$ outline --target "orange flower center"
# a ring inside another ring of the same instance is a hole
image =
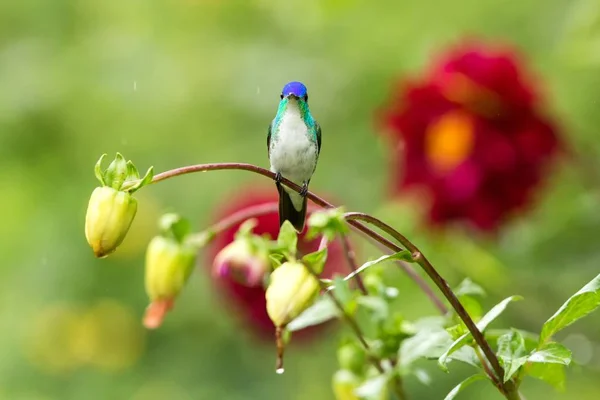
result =
[[[464,112],[460,111],[453,111],[445,114],[430,126],[426,133],[425,140],[425,154],[431,166],[439,173],[445,173],[450,171],[463,162],[472,152],[474,145],[474,126],[472,118]]]

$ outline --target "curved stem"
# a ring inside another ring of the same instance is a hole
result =
[[[404,261],[397,260],[396,263],[417,285],[430,300],[442,315],[444,315],[448,312],[448,308],[444,302],[434,291],[430,286],[417,272],[410,264]],[[367,237],[372,244],[383,252],[387,252],[388,248],[370,237]]]
[[[447,283],[441,276],[429,261],[420,251],[416,246],[405,237],[390,226],[378,219],[369,215],[362,213],[346,213],[345,216],[347,220],[361,220],[369,223],[377,227],[396,239],[400,243],[411,253],[414,261],[419,264],[434,282],[450,303],[456,312],[472,334],[474,339],[484,353],[491,365],[498,379],[502,382],[504,375],[504,371],[498,359],[485,338]],[[506,388],[504,392],[509,392]]]
[[[246,163],[212,163],[210,164],[201,164],[182,167],[160,173],[154,176],[151,183],[156,183],[177,176],[198,172],[221,170],[243,170],[253,172],[275,180],[275,174],[267,169]],[[355,230],[395,252],[402,250],[392,242],[357,221],[347,221]],[[328,202],[322,198],[309,191],[306,197],[315,204],[324,208],[334,208],[334,205]],[[413,271],[407,274],[422,288],[427,288],[427,285],[418,274]],[[302,188],[286,178],[282,177],[281,182],[295,191],[299,192]],[[430,291],[425,291],[435,304],[440,304],[429,295]],[[411,271],[410,266],[409,268],[403,267],[406,272]]]
[[[354,278],[356,282],[358,287],[363,295],[368,295],[368,291],[364,285],[362,278],[359,273],[354,273],[357,271],[358,267],[356,260],[355,253],[348,236],[343,233],[340,236],[340,240],[342,244],[345,257],[350,268],[351,274],[354,274]]]
[[[347,213],[346,217],[349,224],[355,228],[393,251],[401,251],[401,248],[359,222],[361,220],[373,224],[394,238],[413,254],[413,258],[425,271],[438,287],[461,318],[486,356],[497,376],[501,381],[504,375],[504,371],[496,356],[482,334],[446,282],[427,259],[412,242],[388,225],[374,217],[361,213]],[[154,176],[152,183],[156,183],[172,177],[197,172],[219,170],[244,170],[256,173],[274,180],[276,175],[268,170],[248,163],[214,163],[210,164],[202,164],[183,167],[164,172]],[[502,385],[503,391],[507,398],[514,399],[519,399],[518,391],[511,380]],[[306,197],[319,206],[333,209],[333,205],[311,192],[308,192]],[[280,182],[295,191],[300,192],[301,187],[283,177]]]
[[[274,202],[273,202],[247,207],[235,212],[220,220],[210,227],[209,230],[216,235],[229,229],[249,219],[273,213],[278,211],[278,204]]]

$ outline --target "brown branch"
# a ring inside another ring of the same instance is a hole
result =
[[[433,290],[429,285],[417,272],[410,264],[404,261],[398,260],[394,262],[411,278],[430,300],[443,316],[448,312],[448,308],[444,302]],[[362,234],[376,247],[383,252],[387,252],[388,248],[369,236]],[[401,250],[398,246],[396,252]]]
[[[412,253],[414,261],[418,263],[435,283],[461,318],[486,356],[499,379],[503,379],[504,371],[491,347],[446,282],[427,259],[412,242],[388,225],[381,221],[367,214],[359,213],[346,213],[348,223],[357,229],[393,251],[401,251],[401,248],[359,222],[361,220],[374,225],[386,232]],[[218,170],[247,170],[275,180],[275,174],[268,170],[248,163],[214,163],[196,165],[178,168],[155,175],[152,181],[154,183],[176,176],[196,172]],[[509,381],[502,385],[503,392],[508,399],[519,399],[518,391],[513,382]],[[319,206],[332,209],[335,206],[311,192],[307,192],[307,198]],[[283,177],[280,182],[299,193],[302,187]]]
[[[369,223],[377,227],[396,239],[403,246],[412,253],[413,260],[420,265],[438,287],[447,299],[473,336],[474,339],[482,350],[493,368],[497,378],[502,382],[504,375],[504,371],[498,359],[483,335],[447,283],[441,276],[429,261],[420,251],[416,246],[405,237],[390,226],[378,219],[369,215],[362,213],[348,213],[344,216],[349,220],[361,220]]]

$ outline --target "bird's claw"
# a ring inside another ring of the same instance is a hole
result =
[[[277,187],[278,185],[278,188],[281,184],[282,176],[280,172],[277,172],[275,175],[275,181]]]
[[[302,186],[301,191],[300,189],[299,193],[302,197],[306,197],[306,196],[308,193],[308,186],[305,182]]]

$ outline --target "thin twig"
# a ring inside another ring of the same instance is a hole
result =
[[[367,352],[367,355],[371,361],[380,373],[385,372],[379,361],[370,354],[370,347],[366,340],[363,332],[358,324],[346,310],[342,303],[337,298],[331,290],[328,290],[327,284],[321,281],[317,273],[308,267],[306,269],[318,280],[321,287],[330,298],[342,314],[343,317],[357,337],[357,338]],[[327,247],[328,243],[327,237],[323,236],[319,246],[319,251]]]
[[[504,374],[504,369],[500,364],[498,359],[485,338],[447,283],[439,274],[428,260],[414,244],[390,226],[375,217],[362,213],[346,213],[345,216],[347,220],[359,220],[367,222],[377,227],[396,239],[399,243],[412,253],[413,260],[421,266],[438,287],[450,303],[473,336],[474,339],[481,348],[492,367],[498,379],[502,381]]]
[[[486,374],[497,388],[500,390],[502,390],[501,386],[497,378],[491,369],[489,368],[488,363],[478,347],[474,348],[475,353],[479,360]]]
[[[497,376],[501,381],[504,375],[504,371],[491,347],[446,282],[437,272],[433,266],[414,244],[387,224],[367,214],[359,213],[346,214],[348,223],[393,251],[401,251],[401,248],[356,220],[363,220],[376,226],[393,237],[413,254],[413,258],[425,271],[438,287],[461,318],[486,356]],[[161,173],[155,176],[151,183],[155,183],[176,176],[195,172],[217,170],[244,170],[253,172],[275,180],[275,174],[268,170],[248,163],[215,163],[211,164],[202,164],[183,167]],[[518,389],[511,380],[502,385],[503,393],[509,399],[519,399]],[[306,197],[316,204],[326,208],[333,208],[333,205],[311,192],[308,192]],[[300,192],[302,188],[298,185],[283,177],[280,182],[295,191]],[[354,321],[355,326],[360,330]]]
[[[355,273],[358,267],[356,260],[355,253],[348,236],[341,232],[340,238],[343,248],[344,253],[348,264],[350,268],[351,274]],[[360,275],[361,274],[356,273],[354,277],[358,287],[364,295],[368,295],[368,292]]]
[[[215,235],[225,231],[249,219],[270,214],[278,211],[278,204],[275,202],[271,202],[258,205],[251,206],[242,209],[231,214],[219,221],[209,228]]]
[[[449,310],[443,300],[434,292],[430,286],[417,272],[409,263],[401,260],[395,260],[396,263],[417,285],[430,300],[442,315],[446,315]],[[383,252],[387,252],[386,246],[361,232],[373,245]]]

